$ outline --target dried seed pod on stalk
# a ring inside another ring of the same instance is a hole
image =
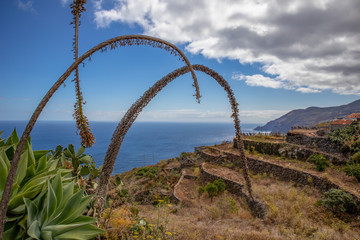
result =
[[[157,82],[142,95],[129,109],[124,116],[114,132],[104,159],[103,169],[101,174],[97,191],[98,206],[101,211],[102,206],[103,206],[111,173],[112,173],[118,153],[125,136],[132,125],[145,106],[169,83],[178,77],[189,72],[190,70],[188,65],[178,69],[167,75]],[[242,163],[241,164],[249,195],[249,198],[253,201],[252,187],[247,164],[247,160],[245,156],[244,146],[241,133],[238,106],[232,90],[226,80],[223,78],[216,72],[202,65],[192,65],[194,70],[201,71],[210,76],[220,84],[226,92],[232,109],[232,113],[231,117],[233,118],[236,137],[238,144]]]
[[[73,117],[75,118],[77,127],[81,138],[81,145],[88,147],[91,147],[95,143],[95,139],[91,131],[87,117],[84,114],[83,109],[84,103],[82,94],[80,86],[79,72],[79,68],[77,66],[74,74],[75,76],[73,80],[75,82],[76,100],[74,107],[74,112]],[[73,44],[74,60],[76,61],[78,58],[78,29],[80,25],[80,21],[79,21],[82,12],[86,11],[85,5],[87,0],[74,0],[70,7],[72,9],[71,13],[73,14],[73,20],[71,23],[75,31],[74,39]]]
[[[0,205],[0,240],[2,240],[2,233],[4,229],[5,222],[5,218],[10,198],[10,196],[21,154],[25,146],[27,140],[39,116],[48,102],[54,94],[74,70],[82,63],[96,52],[128,45],[136,44],[137,45],[147,45],[163,49],[169,51],[170,53],[180,57],[180,59],[184,61],[189,68],[193,78],[196,91],[196,97],[199,102],[200,96],[197,79],[194,71],[189,61],[181,50],[174,45],[164,40],[158,38],[142,35],[126,35],[122,36],[119,36],[105,41],[95,46],[86,52],[75,61],[52,86],[43,98],[33,113],[21,137],[13,158],[6,181]]]

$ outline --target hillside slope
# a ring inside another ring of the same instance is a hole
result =
[[[343,117],[355,112],[360,112],[360,99],[346,105],[331,107],[319,108],[321,107],[311,107],[304,109],[299,109],[291,111],[277,119],[270,121],[266,125],[255,128],[255,130],[262,131],[268,131],[286,133],[293,126],[311,126],[315,125],[320,122],[335,119],[333,118]]]

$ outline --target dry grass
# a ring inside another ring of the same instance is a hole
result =
[[[244,201],[229,193],[226,193],[214,198],[212,202],[206,195],[199,197],[195,204],[188,206],[174,205],[170,208],[164,209],[166,217],[166,227],[169,232],[175,233],[171,239],[290,239],[360,239],[360,227],[356,226],[355,220],[347,222],[340,220],[321,207],[315,204],[320,199],[321,195],[316,189],[308,187],[295,187],[293,183],[276,181],[270,177],[262,175],[257,175],[253,178],[254,184],[254,193],[264,201],[269,206],[267,220],[255,219],[250,213]],[[149,222],[155,222],[158,218],[158,210],[150,206],[140,206],[140,215],[147,218]]]
[[[199,195],[198,188],[207,184],[197,180],[186,179],[183,183],[187,186],[182,186],[182,191],[192,198],[182,204],[162,204],[160,208],[152,205],[139,205],[132,201],[125,204],[127,209],[135,208],[139,209],[138,216],[132,216],[133,223],[132,227],[139,226],[140,221],[145,218],[149,225],[145,229],[154,228],[153,233],[134,235],[130,230],[124,230],[128,239],[173,239],[189,240],[196,239],[306,239],[342,239],[349,240],[360,239],[360,218],[343,220],[337,218],[330,212],[315,203],[321,198],[321,193],[316,189],[308,186],[300,187],[295,183],[278,181],[270,175],[260,174],[252,176],[254,194],[268,206],[267,218],[263,220],[257,219],[252,216],[244,200],[226,192],[210,200],[206,193]],[[131,172],[121,174],[121,178],[126,185],[122,186],[129,189],[130,194],[139,191],[144,191],[149,181],[162,182],[162,186],[172,186],[175,180],[179,178],[179,172],[171,169],[177,169],[178,159],[163,162],[158,165],[162,170],[152,179],[146,177],[137,179],[136,173],[140,169],[135,169]],[[201,170],[196,166],[192,169],[188,169],[190,174],[199,175]],[[112,219],[113,223],[119,224],[124,222]],[[154,193],[160,191],[156,188],[151,188]]]

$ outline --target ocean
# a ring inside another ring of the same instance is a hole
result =
[[[232,141],[235,134],[233,124],[231,123],[179,123],[157,122],[136,122],[129,130],[123,142],[115,165],[113,174],[118,174],[132,169],[138,167],[155,164],[161,160],[179,156],[183,152],[193,152],[195,146],[200,146],[218,144],[224,141]],[[32,145],[34,150],[50,150],[55,149],[59,144],[66,148],[69,143],[74,143],[76,150],[80,145],[80,139],[76,132],[75,122],[71,121],[37,121],[31,134]],[[90,148],[86,149],[85,153],[92,156],[99,167],[102,163],[113,133],[117,125],[117,122],[91,122],[90,125],[96,140],[95,145]],[[23,121],[0,121],[0,132],[3,131],[2,138],[7,138],[15,127],[20,138],[27,122]],[[241,124],[242,132],[254,132],[253,129],[259,124]]]

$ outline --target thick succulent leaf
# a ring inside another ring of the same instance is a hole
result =
[[[36,173],[38,173],[45,169],[46,169],[47,165],[47,160],[48,160],[46,155],[41,156],[43,157],[38,158],[36,170]]]
[[[56,171],[47,171],[49,172],[44,172],[40,174],[39,174],[32,178],[27,182],[26,183],[21,189],[21,191],[27,191],[30,189],[34,188],[35,186],[44,185],[48,179],[49,179],[53,176],[52,175],[56,173]]]
[[[91,224],[96,222],[96,218],[91,217],[82,215],[79,216],[75,219],[72,221],[72,224],[84,223]]]
[[[81,199],[84,193],[84,190],[81,190],[73,195],[67,202],[64,207],[64,208],[61,209],[62,211],[54,220],[49,223],[49,225],[56,224],[60,224],[64,222],[72,216],[75,211],[79,208],[81,201]]]
[[[0,198],[1,200],[4,189],[6,181],[6,179],[8,175],[9,168],[7,163],[8,161],[6,155],[4,154],[6,156],[0,155]]]
[[[5,153],[1,153],[4,154],[6,155],[6,151],[9,149],[14,147],[14,145],[4,145],[6,146],[1,146],[0,148],[0,152],[4,152]],[[7,155],[6,158],[8,158]]]
[[[73,156],[74,157],[76,157],[74,146],[73,144],[69,144],[68,147],[69,150]]]
[[[13,144],[17,145],[19,142],[19,138],[16,131],[16,127],[8,138],[6,142],[7,145],[11,145]]]
[[[76,156],[76,157],[80,157],[80,155],[82,155],[84,153],[85,149],[84,145],[83,147],[82,145],[78,150]]]
[[[93,160],[93,158],[91,156],[87,155],[85,156],[84,156],[79,159],[81,163],[90,164]]]
[[[87,166],[82,166],[80,171],[80,175],[83,176],[85,176],[89,174],[90,172],[90,168]]]
[[[68,184],[64,186],[63,193],[62,206],[64,206],[69,200],[74,193],[74,184],[75,186],[74,182],[72,182],[68,183]]]
[[[55,193],[49,181],[48,184],[48,192],[46,206],[48,207],[46,208],[47,214],[46,222],[48,222],[51,218],[52,214],[55,212],[57,204],[56,194]]]
[[[20,185],[22,181],[25,177],[26,175],[28,159],[28,154],[26,150],[21,156],[20,159],[18,167],[15,178],[14,183]]]
[[[29,178],[35,176],[36,174],[35,164],[30,164],[32,165],[28,166],[26,173],[26,178]]]
[[[11,199],[9,203],[8,210],[9,211],[11,212],[18,207],[23,204],[24,204],[23,199],[24,198],[33,198],[41,192],[41,187],[35,186],[34,188],[29,190],[25,192],[20,192],[22,193],[18,194],[12,198]]]
[[[58,218],[58,215],[62,213],[62,208],[63,210],[65,206],[73,195],[74,195],[74,183],[73,181],[67,184],[64,184],[63,193],[62,201],[59,204],[56,211],[55,210],[54,216],[54,220],[49,224],[53,224],[56,223],[56,219]]]
[[[88,225],[88,223],[78,223],[74,224],[62,224],[46,226],[47,227],[42,228],[42,230],[46,231],[50,231],[52,232],[52,236],[55,237],[59,235],[63,234],[72,230],[80,227],[86,225]]]
[[[41,237],[41,233],[39,221],[35,220],[30,226],[27,232],[28,235],[33,238],[39,240]]]
[[[52,151],[49,150],[35,150],[37,151],[33,151],[34,156],[36,160],[38,160],[42,157],[45,156],[50,152]]]
[[[80,201],[80,204],[76,207],[78,208],[74,208],[69,217],[64,221],[61,223],[67,223],[69,224],[73,222],[77,217],[81,215],[89,204],[89,203],[91,200],[92,196],[85,196],[87,197],[83,197]]]
[[[63,188],[61,180],[61,175],[59,172],[53,180],[52,183],[52,187],[55,193],[56,198],[57,202],[56,208],[59,205],[62,200],[63,194]]]
[[[47,164],[48,166],[48,170],[51,171],[55,170],[59,167],[58,166],[59,159],[58,159],[53,158],[49,159]]]
[[[27,227],[29,228],[31,223],[38,219],[38,208],[35,203],[30,200],[25,198],[24,200],[26,207],[28,215],[27,220],[28,225]]]
[[[28,139],[27,143],[26,144],[29,156],[28,157],[28,166],[34,165],[35,167],[35,158],[32,147],[30,140]]]
[[[21,228],[22,231],[26,231],[27,227],[27,215],[26,215],[21,219],[20,220],[18,223],[18,224]]]
[[[69,158],[73,158],[74,157],[71,152],[67,149],[65,149],[64,152],[65,156]]]
[[[21,228],[17,225],[13,226],[7,229],[3,232],[3,239],[6,240],[20,240],[22,239],[22,235],[20,229]]]
[[[85,225],[71,230],[55,237],[56,240],[83,240],[92,239],[98,235],[104,233],[105,231],[96,227],[97,226],[91,225]]]
[[[25,212],[25,205],[23,204],[19,205],[15,208],[10,210],[9,209],[9,213],[14,214],[24,214]]]
[[[53,240],[52,233],[53,232],[47,231],[42,231],[41,234],[41,239],[44,240]]]

